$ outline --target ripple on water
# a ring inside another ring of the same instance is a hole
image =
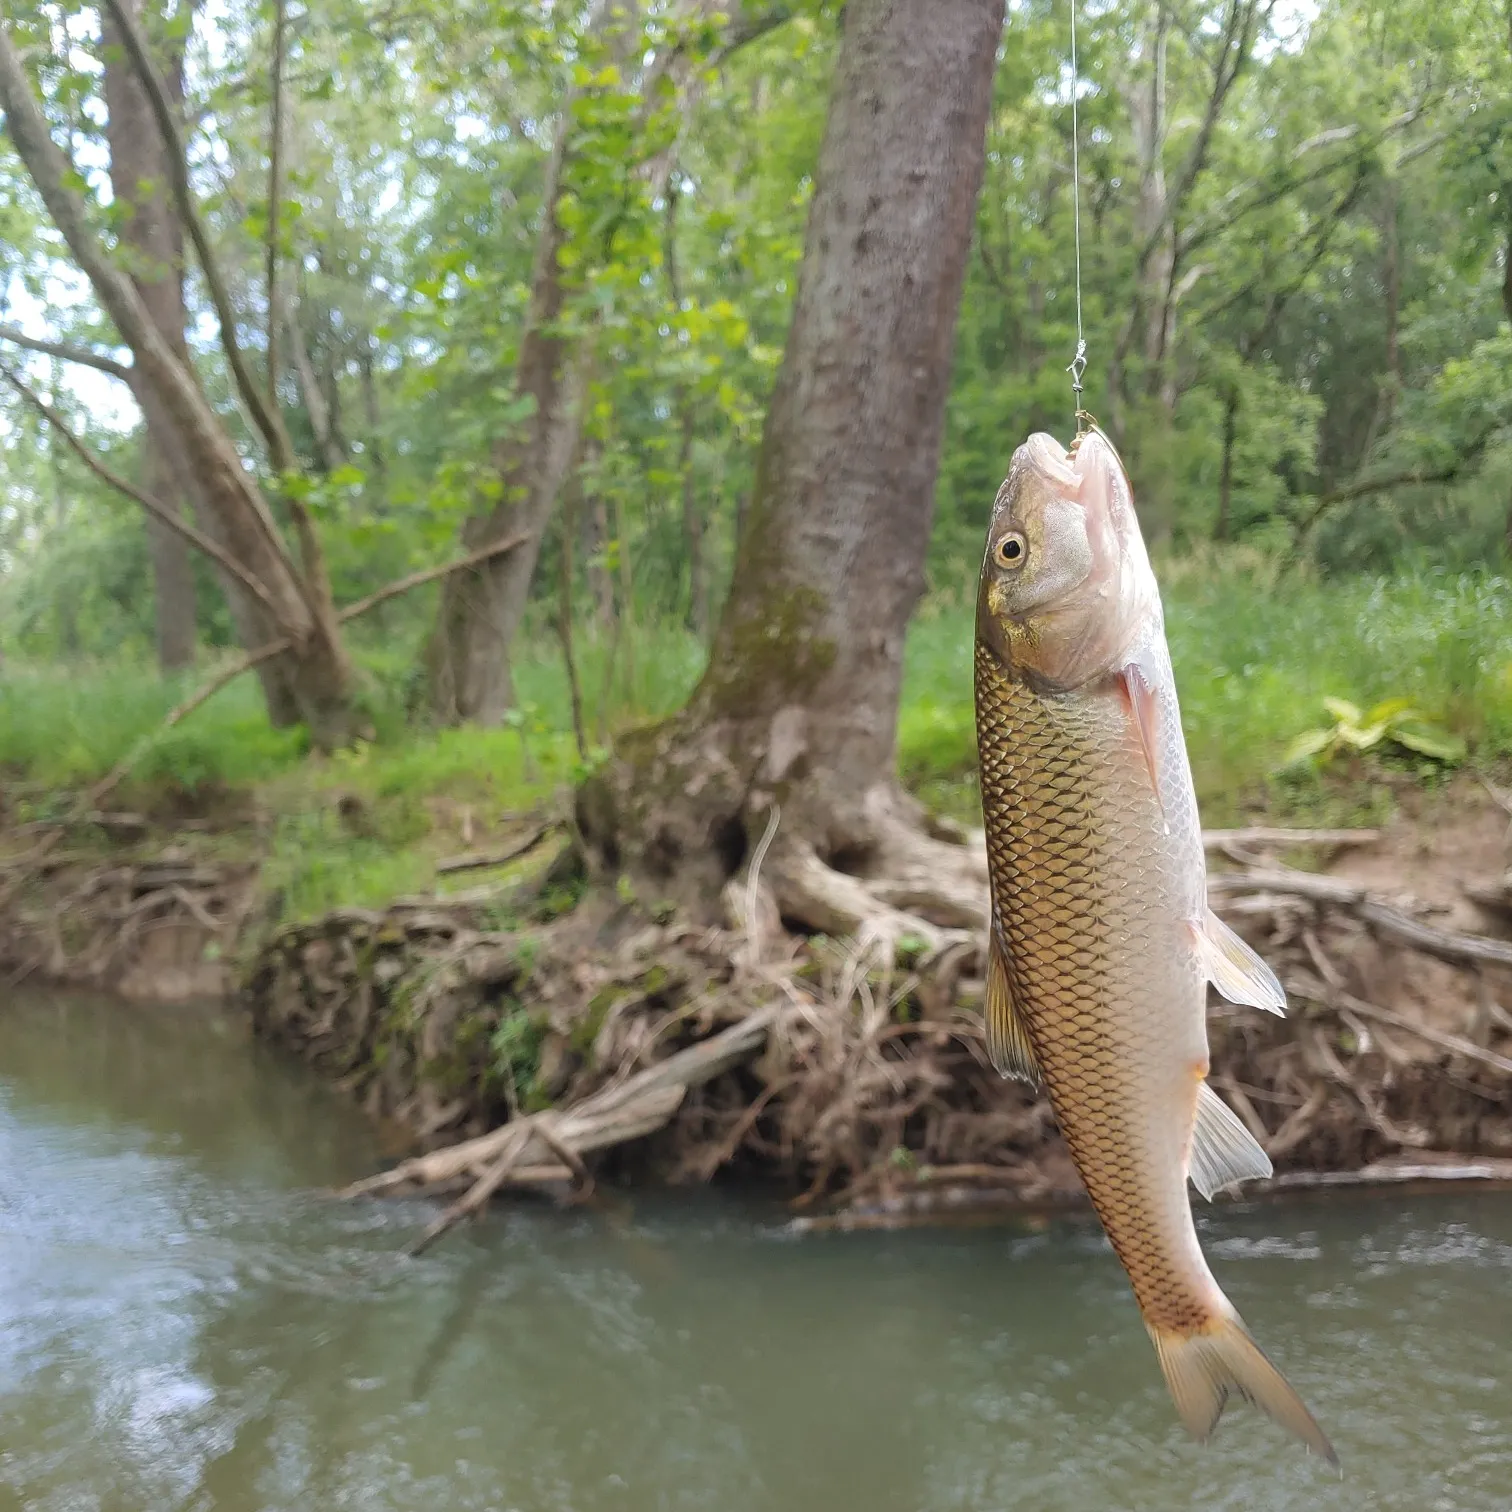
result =
[[[1341,1486],[1254,1413],[1234,1411],[1205,1450],[1180,1434],[1122,1273],[1093,1221],[1060,1218],[1033,1235],[1010,1228],[792,1237],[771,1204],[716,1195],[617,1202],[609,1214],[516,1207],[457,1233],[418,1261],[397,1252],[436,1212],[425,1203],[336,1205],[314,1193],[372,1170],[376,1152],[354,1112],[294,1068],[177,1020],[74,998],[0,1013],[0,1502],[42,1512],[297,1512],[346,1507],[368,1512],[850,1512],[1294,1512],[1509,1512],[1508,1345],[1512,1332],[1512,1196],[1222,1206],[1199,1214],[1204,1245],[1245,1317],[1325,1421],[1349,1469]]]

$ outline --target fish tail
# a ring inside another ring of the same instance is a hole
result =
[[[1198,1332],[1182,1333],[1147,1325],[1179,1416],[1195,1438],[1204,1442],[1215,1427],[1231,1393],[1255,1404],[1337,1469],[1338,1455],[1296,1391],[1267,1357],[1235,1314],[1219,1317]]]

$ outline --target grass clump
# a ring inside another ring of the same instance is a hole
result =
[[[339,905],[370,906],[433,886],[435,860],[486,838],[504,817],[539,807],[582,776],[561,657],[553,641],[526,646],[515,667],[518,707],[503,729],[436,730],[404,720],[394,656],[368,670],[377,741],[328,758],[310,753],[303,732],[270,728],[253,678],[234,683],[172,732],[157,727],[193,679],[166,681],[140,663],[61,669],[8,665],[0,674],[0,774],[13,779],[11,813],[38,818],[135,749],[140,756],[122,802],[149,801],[155,794],[241,791],[264,817],[259,844],[283,917],[305,917]],[[1238,550],[1166,563],[1158,570],[1198,796],[1209,823],[1258,807],[1317,822],[1377,821],[1391,806],[1382,763],[1416,774],[1410,752],[1368,753],[1340,778],[1306,768],[1280,773],[1289,743],[1321,722],[1325,697],[1370,707],[1403,699],[1423,718],[1468,742],[1473,759],[1486,766],[1512,756],[1512,582],[1491,572],[1420,571],[1387,578],[1320,579]],[[972,823],[979,817],[971,678],[974,609],[967,596],[938,594],[922,606],[909,635],[898,733],[899,773],[933,808]],[[702,669],[703,648],[683,627],[638,628],[606,677],[612,644],[584,635],[580,671],[590,737],[598,746],[631,721],[666,714],[687,696]]]
[[[1278,775],[1289,743],[1319,722],[1326,697],[1349,699],[1368,707],[1398,697],[1465,741],[1483,764],[1512,756],[1512,582],[1491,572],[1414,572],[1390,578],[1325,579],[1283,573],[1254,553],[1208,554],[1157,568],[1195,784],[1206,816],[1218,817],[1248,800],[1308,813],[1337,802],[1310,772]],[[921,611],[909,641],[899,736],[900,771],[910,786],[967,818],[974,808],[975,731],[970,699],[974,608],[941,600]]]

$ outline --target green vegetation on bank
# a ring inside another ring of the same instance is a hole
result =
[[[156,727],[188,684],[166,683],[147,665],[117,664],[62,671],[13,664],[0,674],[0,761],[13,821],[54,815],[129,750],[142,752],[117,802],[164,816],[236,806],[243,819],[254,817],[270,884],[286,917],[304,916],[339,903],[372,904],[432,885],[436,857],[461,850],[504,818],[548,801],[581,772],[562,657],[556,643],[543,640],[518,666],[519,706],[511,724],[499,729],[431,730],[406,723],[400,655],[378,654],[366,661],[376,741],[335,757],[311,757],[300,732],[270,729],[250,678],[233,685],[170,732]],[[1367,705],[1397,696],[1468,741],[1474,761],[1490,766],[1512,757],[1512,581],[1492,574],[1430,571],[1396,577],[1327,579],[1286,571],[1256,554],[1238,551],[1162,565],[1168,625],[1199,796],[1211,821],[1244,811],[1366,813],[1375,799],[1363,778],[1387,765],[1429,776],[1433,767],[1402,756],[1373,755],[1327,787],[1308,771],[1278,773],[1289,741],[1323,721],[1325,696]],[[899,766],[905,781],[940,810],[968,820],[975,814],[974,735],[970,688],[971,606],[965,587],[955,595],[937,594],[922,607],[910,635],[899,735]],[[681,627],[635,632],[627,691],[625,647],[608,678],[609,643],[586,638],[577,655],[592,752],[619,726],[675,708],[697,678],[701,657],[697,640]]]

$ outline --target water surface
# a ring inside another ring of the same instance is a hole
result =
[[[1177,1508],[1509,1512],[1512,1491],[1512,1193],[1340,1197],[1225,1207],[1203,1215],[1204,1244],[1227,1291],[1318,1413],[1346,1463],[1342,1482],[1250,1410],[1233,1410],[1205,1451],[1180,1434],[1116,1260],[1089,1219],[1067,1218],[1048,1227],[784,1238],[777,1207],[705,1193],[635,1202],[612,1213],[501,1212],[413,1262],[395,1252],[433,1211],[418,1203],[338,1207],[316,1190],[367,1173],[380,1158],[371,1129],[336,1094],[246,1037],[236,1020],[209,1009],[163,1010],[33,991],[0,1006],[0,1505],[44,1512],[156,1512],[160,1509],[565,1512],[1168,1512]]]

